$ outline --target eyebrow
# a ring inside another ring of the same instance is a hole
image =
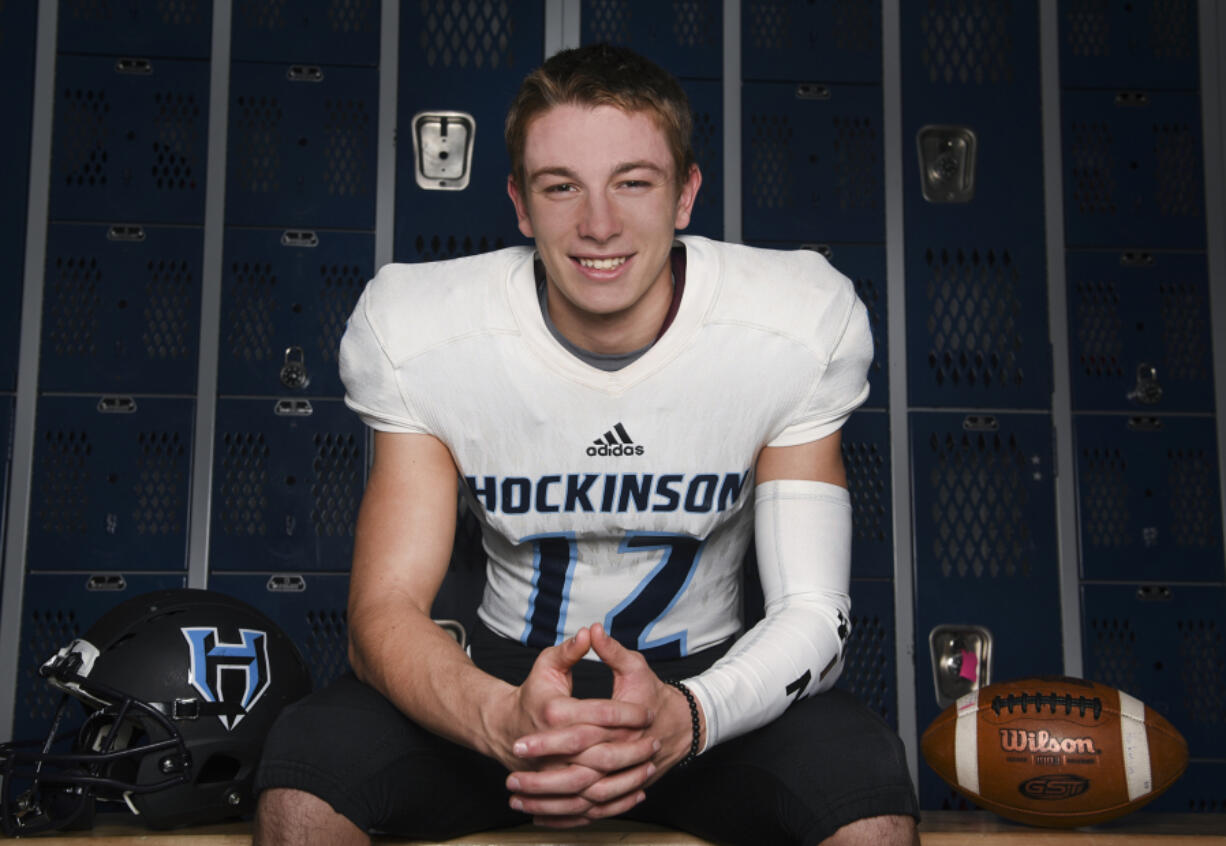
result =
[[[666,175],[666,171],[655,163],[645,160],[637,160],[618,164],[613,171],[613,175],[617,176],[631,171],[643,169],[652,171],[661,175]],[[530,175],[529,181],[534,182],[541,178],[548,176],[555,176],[571,180],[578,181],[577,173],[563,166],[554,166],[538,169]]]

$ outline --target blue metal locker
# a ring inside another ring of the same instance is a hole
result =
[[[374,238],[372,234],[321,230],[226,229],[223,259],[222,314],[218,387],[220,395],[338,397],[343,395],[337,360],[340,339],[357,298],[374,272]]]
[[[847,641],[844,669],[836,686],[856,695],[897,730],[898,720],[896,658],[896,636],[892,581],[853,579],[851,586],[851,631]]]
[[[93,221],[114,223],[203,224],[207,141],[209,69],[208,61],[60,55],[57,61],[49,219],[56,221]]]
[[[684,80],[701,79],[720,79],[723,67],[722,45],[723,27],[722,4],[709,0],[670,0],[662,3],[657,0],[584,0],[581,9],[582,43],[586,45],[603,42],[630,48]]]
[[[203,231],[195,227],[51,223],[48,228],[39,375],[41,389],[48,392],[194,394],[198,365]]]
[[[1096,247],[1204,249],[1206,242],[1200,96],[1194,92],[1086,90],[1064,90],[1062,96],[1064,210],[1066,242],[1070,248]]]
[[[1199,74],[1197,5],[1195,0],[1131,0],[1127,2],[1106,2],[1102,0],[1061,0],[1059,7],[1061,85],[1067,88],[1146,89],[1197,89]]]
[[[909,149],[904,170],[905,254],[909,402],[912,406],[1035,409],[1050,407],[1051,375],[1048,330],[1042,156],[1037,7],[1033,4],[968,3],[940,0],[930,3],[902,3],[903,139]]]
[[[748,0],[742,4],[742,71],[744,80],[770,81],[880,84],[882,78],[881,5],[879,1],[847,2],[840,0]]]
[[[25,249],[32,110],[32,94],[34,86],[34,49],[36,41],[37,7],[29,3],[9,3],[0,8],[0,40],[6,47],[0,54],[0,73],[11,93],[6,96],[3,115],[10,129],[0,136],[0,161],[7,163],[0,171],[0,269],[0,301],[8,305],[0,313],[0,392],[16,390]]]
[[[59,53],[107,55],[121,57],[207,59],[211,51],[213,0],[182,0],[175,2],[160,0],[126,0],[122,4],[89,0],[60,0],[57,24],[57,44]],[[245,0],[237,6],[249,5],[251,0]]]
[[[378,71],[373,68],[233,62],[231,68],[227,155],[226,223],[231,226],[261,226],[373,230],[375,222],[375,188],[377,175]]]
[[[1053,478],[1052,423],[1046,414],[967,414],[944,412],[912,412],[910,416],[912,455],[912,501],[914,510],[916,642],[921,657],[916,666],[917,720],[921,733],[940,712],[932,665],[926,654],[929,635],[938,625],[981,625],[993,635],[991,679],[998,680],[1061,672],[1063,664]],[[929,769],[923,768],[918,786],[922,808],[949,806],[949,788]]]
[[[376,0],[297,0],[290,4],[280,0],[244,0],[234,4],[231,21],[231,58],[235,61],[266,62],[280,64],[303,63],[314,65],[343,65],[377,67],[379,60],[380,1]]]
[[[908,295],[907,299],[908,393],[911,406],[952,407],[1041,408],[1050,404],[1052,377],[1047,325],[1046,263],[1041,244],[1006,238],[979,243],[946,238],[927,244],[911,242],[908,229]]]
[[[1077,461],[1078,521],[1083,579],[1091,580],[1217,581],[1223,579],[1221,512],[1215,427],[1213,418],[1077,415],[1075,422]]]
[[[542,62],[544,50],[544,3],[453,4],[440,1],[402,6],[398,92],[398,141],[394,254],[397,261],[413,262],[451,258],[526,243],[517,228],[515,215],[505,189],[510,167],[503,139],[504,115],[523,77]],[[429,190],[418,185],[413,155],[414,115],[457,111],[471,116],[473,125],[470,181],[464,190]]]
[[[1226,616],[1226,585],[1083,585],[1083,639],[1086,677],[1125,690],[1165,716],[1187,740],[1192,767],[1174,787],[1150,806],[1154,810],[1191,812],[1223,808],[1206,806],[1226,795],[1226,644],[1222,633]]]
[[[338,400],[264,399],[223,399],[218,402],[211,517],[210,571],[349,571],[357,511],[365,481],[368,440],[361,420]]]
[[[84,634],[102,615],[121,602],[146,592],[187,586],[185,575],[109,571],[104,573],[32,573],[27,575],[22,610],[22,630],[12,738],[21,740],[45,738],[62,693],[48,684],[38,673],[38,668],[59,650]],[[81,714],[78,706],[72,716]]]
[[[27,558],[29,571],[185,571],[188,505],[194,402],[191,398],[135,396],[43,396],[38,405]]]
[[[702,174],[702,182],[691,216],[691,221],[684,234],[700,235],[718,240],[722,238],[724,229],[723,112],[722,82],[708,80],[681,80],[689,100],[694,121],[692,141],[696,161]]]
[[[297,645],[309,670],[314,689],[318,690],[349,669],[347,654],[348,638],[346,612],[349,578],[347,574],[290,573],[262,574],[231,574],[210,575],[209,588],[245,601],[270,617]]]
[[[888,415],[880,411],[860,410],[852,415],[842,430],[841,449],[853,511],[852,575],[856,578],[892,579],[894,574],[893,549],[893,518],[891,484],[891,458]]]
[[[1073,409],[1080,411],[1124,410],[1147,414],[1214,411],[1213,372],[1207,261],[1204,253],[1080,251],[1066,253],[1069,336]]]
[[[881,89],[874,86],[829,85],[822,83],[746,83],[743,87],[742,139],[745,160],[743,174],[743,232],[747,241],[856,242],[884,242],[884,176]]]

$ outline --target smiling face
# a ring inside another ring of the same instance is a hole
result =
[[[510,177],[507,189],[514,203],[521,233],[534,239],[546,272],[550,316],[561,333],[581,348],[600,353],[626,353],[650,344],[661,326],[672,299],[669,256],[676,230],[687,226],[702,176],[694,166],[679,186],[667,137],[648,111],[627,112],[612,106],[564,105],[554,106],[532,120],[525,135],[523,189]]]

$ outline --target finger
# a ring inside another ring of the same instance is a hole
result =
[[[608,699],[590,699],[582,700],[569,697],[557,697],[545,704],[543,716],[545,725],[558,728],[583,724],[601,726],[608,728],[644,728],[650,725],[654,719],[654,712],[644,705],[628,701]],[[534,736],[535,731],[522,737]]]
[[[655,764],[648,762],[607,776],[577,767],[567,768],[568,772],[552,771],[545,773],[516,775],[508,778],[508,785],[519,784],[521,789],[511,795],[511,807],[530,813],[560,816],[582,815],[593,819],[615,814],[627,798],[639,793],[657,772]],[[535,784],[557,785],[557,792],[534,793],[523,790],[529,781],[528,775],[541,776],[532,780]],[[575,784],[584,782],[591,782],[580,790],[574,790]]]
[[[582,794],[592,785],[614,773],[626,771],[652,763],[661,746],[658,740],[648,737],[631,743],[600,744],[571,759],[549,761],[542,769],[518,770],[509,774],[506,780],[506,788],[513,793],[536,795]]]
[[[613,728],[588,724],[577,724],[540,732],[520,738],[514,748],[517,758],[536,759],[550,757],[569,757],[578,755],[599,744],[619,743],[638,740],[642,737],[640,728]]]
[[[647,798],[642,790],[624,797],[620,797],[612,802],[593,806],[581,816],[577,815],[569,816],[553,816],[539,815],[535,817],[533,821],[536,825],[555,828],[570,828],[588,824],[592,821],[617,816],[630,810]]]
[[[651,737],[643,737],[635,741],[627,742],[598,744],[571,758],[574,764],[605,773],[613,773],[652,762],[662,746],[658,739]]]
[[[613,773],[601,778],[582,791],[579,795],[596,806],[602,806],[616,802],[622,798],[640,791],[656,772],[655,764],[649,761],[640,765]],[[588,811],[587,816],[592,816]]]
[[[562,797],[577,798],[581,793],[604,777],[605,773],[575,764],[570,764],[539,771],[519,771],[509,774],[505,782],[508,791],[525,803],[535,800],[548,801]],[[574,808],[558,810],[558,812],[574,812]],[[540,813],[539,806],[528,809]]]
[[[591,820],[615,816],[632,808],[645,798],[645,792],[636,789],[624,794],[617,794],[608,801],[596,803],[581,796],[553,796],[547,797],[514,795],[510,801],[512,808],[538,817],[551,818],[555,824],[567,825],[572,824],[568,818],[585,818]]]
[[[578,795],[563,795],[545,796],[514,794],[510,799],[511,808],[528,814],[552,817],[583,817],[592,807],[592,802]]]

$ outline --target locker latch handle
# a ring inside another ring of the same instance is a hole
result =
[[[102,396],[97,403],[97,412],[105,414],[128,414],[137,412],[137,404],[134,398],[129,396]]]
[[[93,574],[88,579],[86,585],[86,590],[91,592],[110,591],[124,591],[127,587],[125,577],[121,574]]]
[[[272,574],[266,584],[266,591],[277,593],[289,593],[304,592],[306,588],[306,582],[303,576],[299,574]]]
[[[929,643],[936,699],[940,707],[945,708],[962,696],[986,686],[991,683],[991,659],[993,635],[984,627],[976,625],[955,625],[945,624],[934,627],[929,634]]]
[[[1156,366],[1144,362],[1139,364],[1136,373],[1136,383],[1131,391],[1126,394],[1127,399],[1143,405],[1154,405],[1161,401],[1164,391],[1158,380],[1158,374]]]
[[[457,111],[436,111],[416,113],[411,121],[416,183],[423,190],[464,190],[470,183],[476,123],[472,115]]]
[[[284,417],[307,417],[313,415],[313,408],[310,402],[304,399],[281,399],[276,402],[274,406],[274,415]]]
[[[917,133],[917,149],[919,158],[922,192],[925,200],[932,203],[967,203],[973,199],[975,187],[975,171],[977,155],[977,138],[975,132],[968,127],[940,125],[929,125],[921,128]]]

